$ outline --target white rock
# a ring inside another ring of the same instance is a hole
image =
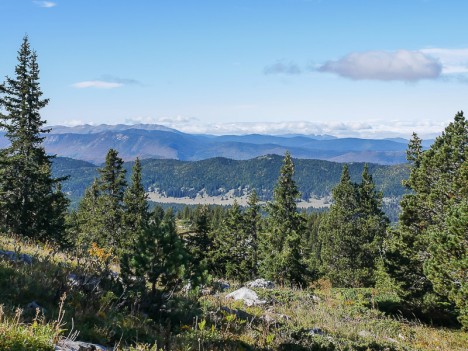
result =
[[[252,290],[245,287],[243,287],[227,295],[226,296],[227,299],[242,300],[248,306],[258,305],[267,303],[263,300],[260,300],[257,294]]]
[[[258,279],[257,279],[246,284],[250,288],[256,288],[273,289],[275,286],[275,284],[271,281],[266,280],[262,278]]]

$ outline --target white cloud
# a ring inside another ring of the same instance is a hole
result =
[[[58,123],[57,125],[71,127],[79,126],[87,124],[89,124],[93,125],[95,123],[91,122],[88,122],[88,123],[82,120],[66,120]]]
[[[274,64],[265,67],[264,69],[264,73],[268,75],[271,74],[277,74],[296,75],[301,74],[302,72],[301,68],[296,64],[292,62],[288,62],[288,63],[280,61],[279,61]]]
[[[125,84],[117,82],[113,82],[97,80],[90,80],[92,81],[87,81],[79,82],[72,84],[72,87],[80,89],[87,88],[111,89],[122,87]]]
[[[53,2],[49,1],[33,1],[37,6],[45,8],[51,8],[57,6],[57,4]]]
[[[439,77],[442,71],[442,65],[437,58],[428,55],[420,51],[399,50],[394,52],[380,51],[356,52],[351,53],[336,61],[328,61],[317,69],[320,72],[325,72],[332,73],[355,80],[375,80],[392,81],[396,80],[401,81],[417,81],[423,79],[435,79]]]
[[[420,50],[423,54],[436,58],[441,62],[442,66],[442,74],[450,75],[453,74],[468,74],[468,48],[457,49],[435,48],[429,48]]]

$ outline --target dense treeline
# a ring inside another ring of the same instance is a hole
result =
[[[229,190],[242,188],[236,191],[236,195],[242,195],[242,190],[256,189],[259,197],[263,200],[271,200],[276,179],[282,163],[282,157],[277,155],[270,155],[242,161],[221,158],[215,158],[193,162],[173,160],[160,160],[150,159],[142,160],[142,182],[145,189],[158,189],[170,197],[194,197],[204,189],[209,196],[223,195]],[[318,160],[294,159],[296,168],[294,178],[303,199],[308,199],[312,196],[318,197],[327,196],[331,193],[332,188],[339,182],[342,164],[334,162]],[[55,176],[71,175],[69,179],[63,183],[64,191],[70,194],[73,200],[78,200],[84,193],[85,188],[89,186],[97,174],[98,167],[88,162],[59,157],[54,162],[53,172]],[[405,193],[405,189],[401,184],[401,180],[406,179],[409,173],[408,165],[394,165],[390,166],[370,164],[368,169],[373,175],[377,187],[387,197],[400,197]],[[363,163],[354,163],[349,165],[350,176],[353,181],[359,181],[364,165]],[[133,162],[126,162],[124,166],[129,177]]]
[[[411,172],[405,185],[410,192],[404,197],[400,221],[397,227],[389,227],[389,221],[382,210],[382,193],[377,190],[372,167],[364,166],[358,179],[354,176],[356,165],[344,165],[338,185],[332,190],[332,206],[327,213],[304,214],[297,210],[297,200],[302,196],[296,183],[308,176],[305,172],[298,174],[290,154],[286,153],[278,174],[269,173],[267,168],[260,168],[255,174],[259,180],[275,177],[276,183],[271,200],[262,209],[257,193],[251,188],[248,207],[242,208],[236,203],[229,208],[199,206],[194,209],[186,208],[175,216],[172,211],[156,207],[150,211],[146,198],[142,163],[138,159],[133,165],[130,176],[116,150],[109,150],[105,163],[81,200],[76,211],[66,214],[67,201],[60,188],[60,179],[52,178],[50,157],[45,154],[39,134],[45,132],[39,111],[48,101],[41,100],[36,59],[26,37],[19,53],[16,76],[1,86],[2,127],[6,129],[11,145],[0,153],[0,224],[3,230],[42,241],[50,241],[75,252],[99,252],[105,274],[110,273],[111,265],[119,265],[121,289],[133,297],[122,308],[132,308],[136,301],[153,316],[158,316],[168,296],[188,283],[193,289],[211,278],[225,278],[243,282],[261,276],[286,286],[305,287],[320,279],[329,281],[335,287],[374,287],[396,291],[400,297],[402,310],[435,319],[449,320],[456,315],[463,327],[468,327],[467,284],[468,261],[467,257],[468,227],[468,123],[461,111],[429,150],[423,151],[420,139],[414,134],[408,150]],[[223,164],[238,162],[220,158],[221,164],[213,163],[203,169],[208,178]]]

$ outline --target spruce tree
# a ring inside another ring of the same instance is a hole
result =
[[[98,205],[101,210],[103,218],[103,225],[101,229],[102,236],[106,239],[110,246],[117,249],[121,249],[124,241],[123,219],[124,213],[123,201],[125,190],[127,183],[125,177],[126,170],[123,167],[123,161],[118,155],[118,151],[111,149],[107,152],[105,164],[99,171],[100,175],[98,182],[100,193],[98,201]]]
[[[247,266],[249,270],[250,279],[256,277],[258,273],[259,257],[259,237],[261,230],[261,224],[262,220],[261,213],[261,207],[259,203],[259,199],[255,190],[255,188],[248,197],[247,208],[244,213],[244,230],[248,247],[247,259]]]
[[[132,169],[131,184],[125,191],[123,199],[124,211],[123,219],[124,231],[124,236],[123,240],[128,246],[134,240],[136,235],[145,228],[149,219],[149,213],[146,193],[142,184],[141,167],[140,160],[137,158]]]
[[[357,287],[362,286],[362,281],[361,277],[363,273],[354,258],[359,249],[359,243],[358,239],[360,235],[357,220],[359,213],[359,202],[357,189],[357,185],[351,182],[348,166],[344,165],[339,184],[332,190],[333,203],[319,231],[319,235],[321,244],[321,251],[322,273],[331,281],[334,286],[341,287]]]
[[[227,212],[225,217],[215,235],[214,240],[214,251],[211,260],[211,266],[215,269],[215,273],[219,276],[225,276],[226,278],[244,281],[250,278],[249,260],[251,247],[245,232],[244,217],[242,211],[236,200],[233,205]]]
[[[121,252],[125,244],[124,216],[125,212],[124,203],[124,196],[127,183],[125,177],[125,170],[123,167],[123,162],[116,150],[110,149],[107,154],[105,163],[103,167],[99,169],[99,176],[87,190],[78,207],[77,216],[79,226],[78,231],[79,242],[87,246],[94,242],[100,246],[112,249],[117,253]]]
[[[405,183],[411,193],[405,195],[401,203],[402,211],[398,228],[388,242],[386,253],[386,268],[400,288],[400,294],[408,306],[416,311],[426,313],[433,319],[451,312],[447,303],[447,299],[453,304],[458,304],[461,291],[466,291],[466,280],[458,280],[456,267],[462,266],[466,251],[466,232],[460,224],[459,218],[463,218],[463,209],[466,203],[468,148],[468,122],[460,111],[428,150],[422,151],[420,139],[414,134],[408,150],[408,159],[412,168],[409,178]],[[442,287],[442,282],[447,283],[447,287]],[[461,317],[465,313],[459,309]]]
[[[280,284],[299,285],[304,283],[304,268],[303,259],[300,246],[304,228],[303,217],[298,213],[296,202],[300,195],[293,177],[294,173],[294,166],[291,155],[287,152],[284,159],[279,178],[274,190],[273,201],[268,203],[267,208],[268,215],[266,232],[263,236],[261,272],[266,278],[278,281]]]
[[[455,304],[458,315],[458,318],[463,327],[468,331],[468,220],[468,203],[464,203],[456,205],[449,211],[445,221],[443,230],[434,228],[429,231],[429,246],[428,250],[430,255],[424,265],[424,271],[431,282],[436,292],[446,297]]]
[[[334,286],[345,287],[365,287],[372,286],[374,282],[374,274],[385,234],[388,221],[381,208],[381,194],[376,191],[374,183],[366,165],[363,172],[361,183],[357,184],[351,182],[348,166],[344,165],[340,182],[333,190],[333,203],[327,216],[319,230],[321,245],[321,251],[322,271],[330,280]]]
[[[98,203],[100,194],[97,179],[94,179],[93,183],[87,188],[83,197],[79,203],[78,206],[75,217],[76,217],[75,221],[77,228],[74,228],[73,232],[75,236],[74,241],[75,239],[76,246],[85,247],[91,244],[91,242],[96,242],[101,247],[106,246],[105,238],[101,236],[101,231],[103,224],[101,223],[103,215]]]
[[[363,170],[361,182],[358,187],[359,205],[360,216],[359,221],[359,227],[361,243],[359,259],[362,266],[369,268],[369,278],[366,284],[371,285],[374,281],[374,273],[376,269],[377,262],[381,257],[382,249],[388,226],[390,221],[382,210],[382,193],[377,191],[372,176],[369,172],[367,163]]]
[[[39,81],[39,70],[36,52],[31,50],[28,37],[25,37],[18,53],[18,63],[15,69],[15,74],[14,78],[7,77],[5,83],[0,86],[0,127],[6,130],[6,136],[11,143],[8,147],[0,151],[0,201],[1,223],[10,232],[42,240],[51,240],[64,245],[63,235],[65,222],[64,218],[68,202],[59,185],[61,180],[52,177],[51,167],[53,156],[47,155],[42,144],[44,138],[43,134],[51,130],[44,128],[46,121],[41,119],[40,110],[48,104],[49,99],[43,99]]]
[[[210,221],[209,210],[208,206],[204,205],[205,206],[197,206],[195,214],[193,232],[187,238],[188,245],[192,256],[195,262],[201,267],[209,267],[209,260],[213,247],[213,238],[212,238]]]
[[[319,229],[327,213],[321,212],[317,213],[310,213],[306,218],[306,223],[305,234],[303,237],[303,241],[301,245],[303,249],[305,259],[305,263],[307,267],[307,272],[309,275],[308,280],[315,281],[319,278],[320,274],[320,259],[321,245],[319,235]]]
[[[125,253],[122,262],[122,270],[124,281],[133,281],[129,278],[132,276],[141,278],[151,286],[150,297],[153,302],[155,298],[160,297],[162,292],[174,291],[177,287],[181,287],[181,282],[190,276],[188,269],[190,261],[190,257],[182,241],[177,234],[175,220],[172,210],[168,209],[161,220],[159,213],[154,213],[148,225],[143,231],[139,232],[136,240],[129,251]],[[146,284],[140,284],[137,288],[141,289],[143,294],[146,294]]]

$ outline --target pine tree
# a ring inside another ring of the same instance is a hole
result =
[[[187,240],[191,254],[195,262],[201,267],[207,267],[209,266],[208,262],[213,248],[213,242],[211,232],[211,228],[209,214],[209,208],[206,206],[198,206],[196,210],[194,221],[194,230],[191,234],[187,239]]]
[[[304,266],[302,259],[300,244],[304,229],[303,217],[298,213],[296,202],[300,195],[293,177],[294,173],[294,165],[290,154],[287,152],[285,156],[278,181],[274,190],[273,201],[267,204],[267,211],[268,215],[266,232],[263,238],[262,253],[261,272],[266,278],[276,280],[282,284],[299,285],[304,283]]]
[[[149,218],[149,213],[147,200],[147,196],[142,184],[141,167],[141,163],[137,157],[132,170],[131,184],[125,191],[123,199],[124,211],[123,222],[125,234],[123,240],[128,246],[132,242],[137,234],[144,229],[148,222]]]
[[[214,239],[214,251],[211,260],[211,266],[215,269],[215,273],[219,276],[225,276],[226,278],[247,281],[250,277],[249,260],[251,247],[246,235],[244,220],[244,215],[236,200],[232,206],[228,211],[222,223],[216,233]]]
[[[99,176],[87,190],[78,207],[77,216],[79,228],[77,229],[79,242],[87,246],[94,242],[103,247],[113,249],[115,254],[121,252],[125,244],[124,218],[125,210],[123,201],[127,183],[125,177],[125,170],[123,167],[123,162],[116,150],[110,149],[107,154],[105,165],[99,171]]]
[[[401,203],[402,211],[398,228],[388,242],[385,259],[387,271],[400,287],[400,294],[408,306],[414,310],[428,314],[433,319],[450,312],[447,308],[447,299],[455,304],[457,300],[453,282],[446,287],[441,288],[441,281],[453,279],[458,274],[450,269],[460,264],[458,252],[466,251],[466,236],[463,240],[464,232],[457,223],[458,215],[461,219],[467,196],[466,188],[468,153],[468,124],[462,112],[459,112],[441,135],[428,150],[422,151],[420,139],[415,134],[409,146],[408,159],[412,167],[409,179],[404,183],[412,192],[405,195]],[[463,290],[464,283],[458,282],[458,289]],[[451,243],[444,243],[447,239]],[[436,269],[436,264],[440,270]]]
[[[355,184],[351,182],[348,168],[345,164],[340,182],[333,190],[333,203],[324,223],[320,228],[321,256],[323,272],[331,281],[333,285],[343,287],[355,287],[372,286],[378,258],[379,258],[388,221],[381,208],[382,202],[382,195],[376,191],[375,185],[366,165],[363,170],[361,184]]]
[[[322,272],[331,281],[334,286],[343,287],[354,287],[362,285],[361,278],[362,273],[360,265],[358,265],[354,258],[359,249],[359,228],[356,220],[359,215],[359,202],[357,188],[356,184],[352,183],[350,178],[348,166],[344,165],[340,182],[332,191],[333,202],[323,224],[319,230],[319,234],[321,245],[321,252]]]
[[[310,213],[306,218],[306,223],[305,234],[303,237],[303,241],[301,245],[303,249],[305,259],[305,263],[307,267],[307,272],[309,275],[308,280],[315,281],[319,278],[320,274],[320,260],[321,244],[319,236],[319,229],[327,213],[320,212],[318,213]]]
[[[124,281],[132,281],[127,277],[131,276],[140,277],[151,286],[150,296],[152,300],[159,297],[160,293],[171,291],[181,286],[181,282],[190,276],[188,269],[190,261],[190,257],[176,231],[175,219],[172,211],[170,208],[161,219],[157,211],[149,224],[143,231],[139,232],[137,239],[129,252],[125,254],[122,260],[122,270],[124,277]],[[138,285],[142,290],[143,294],[146,294],[146,284]]]
[[[259,258],[259,236],[261,229],[261,207],[259,203],[259,199],[255,190],[254,189],[249,196],[246,209],[244,215],[244,230],[248,247],[247,259],[247,266],[250,273],[248,278],[253,278],[257,276],[258,272]]]
[[[124,193],[127,185],[125,177],[126,170],[123,167],[123,161],[118,155],[118,151],[111,149],[107,152],[105,164],[99,171],[100,175],[98,182],[100,193],[97,206],[101,209],[103,217],[103,225],[101,229],[102,236],[106,239],[110,246],[117,249],[121,249],[124,241],[123,220],[124,211],[123,204]]]
[[[424,264],[424,271],[431,282],[436,292],[446,297],[455,304],[459,316],[458,318],[464,328],[468,330],[468,224],[468,203],[464,203],[456,205],[450,210],[446,218],[443,230],[437,229],[432,229],[428,232],[430,245],[428,249],[430,256]]]
[[[77,227],[72,229],[76,246],[81,247],[86,247],[92,242],[96,242],[100,247],[104,247],[107,244],[105,240],[101,235],[101,229],[103,225],[101,222],[103,217],[102,211],[99,207],[99,199],[100,193],[97,179],[95,179],[89,188],[87,188],[83,197],[79,203],[75,216],[75,224]]]
[[[41,240],[51,240],[64,245],[63,235],[65,222],[64,218],[68,201],[62,192],[59,184],[62,179],[56,179],[52,177],[51,169],[52,157],[47,155],[42,144],[44,138],[41,134],[47,133],[51,130],[44,128],[46,121],[41,119],[40,110],[48,104],[48,99],[43,99],[39,81],[39,70],[36,53],[30,49],[29,38],[25,37],[18,53],[18,63],[15,70],[15,78],[7,77],[6,82],[0,86],[0,106],[4,112],[0,114],[0,127],[6,129],[6,135],[10,142],[10,146],[0,151],[0,208],[2,225],[8,230],[15,233]]]
[[[377,191],[372,176],[369,172],[367,163],[363,170],[361,182],[358,189],[359,193],[360,221],[360,230],[362,242],[362,265],[368,267],[374,272],[376,268],[377,259],[381,257],[383,243],[386,236],[386,231],[390,221],[389,220],[382,209],[383,202],[382,200],[383,194]],[[369,282],[373,281],[373,277],[370,277]]]

